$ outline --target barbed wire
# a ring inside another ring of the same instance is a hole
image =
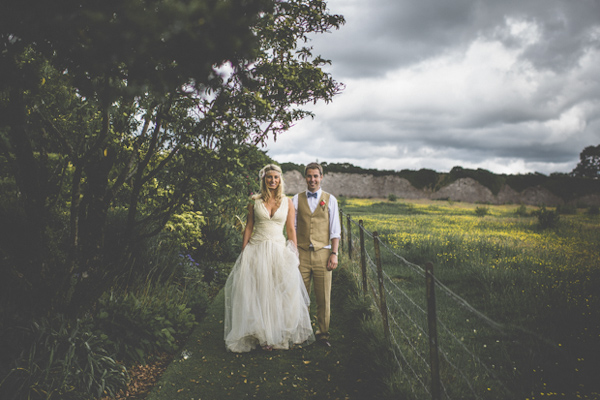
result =
[[[390,338],[394,348],[394,358],[403,374],[408,378],[405,368],[408,368],[423,391],[428,394],[430,393],[426,382],[422,379],[409,359],[404,353],[395,332],[400,334],[403,343],[409,347],[423,368],[431,369],[430,365],[423,354],[426,350],[420,349],[414,339],[398,322],[397,317],[402,316],[429,342],[429,335],[423,323],[419,323],[407,308],[408,303],[422,317],[427,317],[427,311],[421,306],[383,270],[383,285],[386,297],[393,312],[388,313],[388,320],[391,321]],[[446,336],[459,347],[474,364],[480,366],[490,379],[494,380],[507,395],[513,395],[505,384],[487,365],[456,336],[440,318],[436,317],[438,325]],[[433,276],[435,286],[462,309],[466,310],[489,326],[502,334],[506,334],[504,326],[494,321],[473,307],[465,300]],[[468,377],[461,367],[451,360],[449,351],[438,343],[438,349],[445,363],[464,381],[470,393],[477,399],[481,397],[471,383],[472,379]],[[377,237],[379,244],[391,255],[403,265],[408,267],[421,278],[425,278],[426,273],[424,268],[407,260],[398,254],[386,243]],[[367,230],[362,224],[358,224],[351,218],[347,218],[351,225],[347,227],[343,226],[343,230],[352,246],[353,253],[358,253],[361,246],[355,242],[356,235],[352,235],[352,224],[360,230],[368,237],[375,240],[376,235]],[[381,299],[377,301],[377,291],[370,281],[378,279],[373,277],[377,272],[377,266],[366,248],[360,253],[365,255],[368,277],[371,273],[371,280],[367,279],[374,295],[372,301],[380,309]],[[444,382],[440,382],[444,394],[447,399],[452,399]],[[413,383],[408,380],[411,390],[417,397]],[[402,304],[400,299],[406,300],[407,304]],[[399,353],[401,360],[397,356],[395,351]],[[349,216],[342,211],[342,215]]]

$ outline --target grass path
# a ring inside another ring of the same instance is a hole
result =
[[[266,352],[261,350],[255,350],[248,353],[238,354],[226,352],[223,337],[224,296],[222,291],[215,298],[204,319],[191,335],[180,353],[175,358],[146,400],[175,400],[247,399],[354,399],[371,398],[367,391],[374,388],[369,385],[365,365],[360,358],[360,342],[356,334],[357,315],[344,306],[348,291],[339,288],[340,280],[335,277],[346,272],[335,271],[333,292],[339,289],[340,295],[332,297],[331,349],[316,343],[306,347],[283,351]],[[311,306],[311,315],[315,315],[313,298]],[[340,285],[347,284],[347,280]]]

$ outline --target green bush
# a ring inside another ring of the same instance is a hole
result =
[[[515,210],[515,214],[522,217],[528,216],[528,214],[527,207],[523,204],[522,204]]]
[[[12,367],[0,384],[0,398],[29,399],[80,399],[107,395],[113,396],[127,384],[128,377],[125,367],[117,362],[111,355],[109,343],[92,333],[90,319],[82,320],[71,320],[58,313],[52,318],[45,318],[32,322],[27,326],[10,328],[20,336],[19,342],[25,344],[20,353],[12,362]]]
[[[543,229],[548,229],[556,227],[558,223],[560,218],[559,214],[555,211],[547,210],[545,206],[541,206],[539,209],[533,212],[533,215],[537,216],[540,228]]]
[[[485,206],[477,206],[475,210],[475,214],[480,217],[483,217],[489,213],[489,208]]]
[[[567,204],[561,204],[563,205],[558,205],[556,208],[556,212],[559,214],[571,215],[575,215],[577,212],[577,208],[575,205]]]
[[[392,194],[388,195],[388,201],[392,202],[396,202],[398,199],[398,198],[395,194]]]
[[[133,293],[119,294],[112,292],[102,296],[98,304],[98,311],[95,323],[97,334],[112,345],[112,350],[117,358],[127,363],[144,363],[148,357],[156,353],[164,351],[170,352],[177,349],[177,340],[188,335],[196,324],[196,320],[189,306],[185,303],[186,295],[182,289],[175,285],[169,285],[161,289],[149,284],[146,293]]]

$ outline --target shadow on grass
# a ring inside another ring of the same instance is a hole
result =
[[[358,399],[378,397],[381,385],[373,375],[377,373],[365,358],[367,352],[359,328],[361,319],[367,318],[369,311],[362,301],[356,301],[358,293],[349,272],[340,269],[334,273],[332,304],[331,338],[332,348],[327,348],[317,343],[302,348],[298,347],[288,351],[271,351],[254,350],[248,353],[238,354],[225,351],[223,336],[223,320],[224,296],[222,292],[215,298],[204,319],[189,338],[187,342],[147,398],[148,400],[233,399],[258,398],[263,399]],[[311,315],[316,315],[314,298],[311,305]]]

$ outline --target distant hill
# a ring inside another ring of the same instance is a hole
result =
[[[429,169],[393,171],[361,168],[347,163],[323,163],[325,178],[322,186],[332,194],[353,197],[386,197],[392,193],[401,198],[425,198],[486,203],[494,204],[519,203],[536,205],[543,204],[547,205],[572,204],[581,206],[600,205],[600,180],[588,178],[574,177],[567,174],[554,173],[549,176],[540,173],[520,174],[514,175],[498,174],[482,169],[475,170],[455,167],[448,173],[441,173]],[[306,189],[303,177],[304,165],[289,163],[282,163],[287,193],[293,193]]]

